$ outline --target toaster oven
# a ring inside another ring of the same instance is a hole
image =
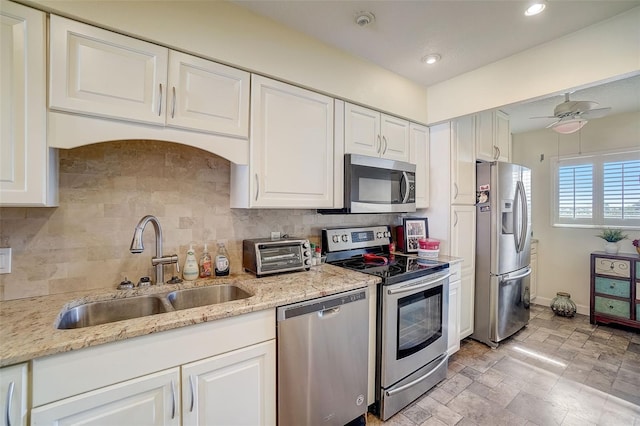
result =
[[[311,263],[311,259],[312,255],[309,240],[300,238],[290,237],[289,238],[273,239],[268,238],[243,240],[243,267],[246,271],[254,273],[257,277],[268,275],[294,271],[309,270]]]

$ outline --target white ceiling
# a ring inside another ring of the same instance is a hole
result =
[[[525,17],[523,12],[528,1],[514,0],[474,0],[470,1],[392,0],[363,1],[315,0],[232,0],[232,2],[352,54],[363,58],[425,86],[429,86],[483,66],[609,18],[640,5],[640,0],[549,0],[547,10],[535,17]],[[583,98],[582,96],[596,96],[586,91],[575,92],[571,100],[592,100],[613,108],[611,113],[634,106],[640,111],[640,79],[633,79],[629,82],[610,85],[596,92],[599,98]],[[514,133],[545,127],[550,120],[528,120],[529,116],[551,115],[554,106],[564,100],[559,96],[532,103],[524,110],[515,107],[503,108],[512,115],[511,125]],[[363,28],[355,24],[355,18],[362,10],[375,14],[375,22]],[[436,65],[428,66],[421,62],[422,56],[436,52],[443,57]],[[617,108],[618,97],[613,92],[626,97]]]

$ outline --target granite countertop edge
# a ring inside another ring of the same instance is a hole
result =
[[[381,278],[325,264],[309,271],[290,273],[260,278],[244,273],[224,278],[209,279],[173,285],[153,286],[131,290],[112,290],[104,289],[79,293],[69,293],[0,302],[0,368],[42,357],[127,339],[135,337],[267,309],[364,287],[381,282]],[[62,330],[56,329],[61,311],[84,303],[142,295],[167,293],[174,290],[221,284],[233,284],[251,293],[251,297],[235,301],[170,312],[77,329]]]

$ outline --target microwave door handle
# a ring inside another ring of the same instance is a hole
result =
[[[401,188],[403,180],[405,184],[405,191],[403,195],[403,199],[402,203],[405,204],[407,203],[410,196],[410,190],[409,177],[407,173],[408,172],[402,172]]]

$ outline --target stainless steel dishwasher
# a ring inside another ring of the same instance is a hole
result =
[[[321,425],[332,425],[341,426],[367,412],[368,349],[368,289],[364,288],[277,308],[278,386],[278,426]]]

